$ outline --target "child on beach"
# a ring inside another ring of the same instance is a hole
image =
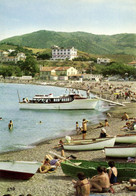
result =
[[[78,122],[76,122],[76,130],[77,136],[79,134],[80,130]]]

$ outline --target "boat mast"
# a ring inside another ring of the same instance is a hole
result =
[[[20,98],[18,90],[17,91],[19,101],[20,103]]]

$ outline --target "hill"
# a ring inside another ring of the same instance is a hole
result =
[[[16,36],[2,40],[0,44],[3,43],[23,46],[33,48],[51,48],[51,46],[56,45],[60,46],[61,47],[71,47],[73,46],[79,50],[85,52],[93,54],[98,54],[105,55],[110,54],[114,55],[115,54],[119,54],[136,55],[136,34],[128,34],[106,35],[97,35],[89,33],[83,32],[74,32],[70,33],[64,32],[58,32],[52,31],[43,30],[35,32],[32,33],[19,36]]]

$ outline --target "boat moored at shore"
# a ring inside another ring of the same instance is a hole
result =
[[[116,137],[116,141],[114,142],[119,143],[129,143],[127,144],[132,143],[136,143],[136,134],[125,134],[123,135],[117,135]]]
[[[124,146],[110,147],[105,147],[105,153],[106,157],[110,157],[121,158],[136,157],[136,145],[132,145],[128,146]]]
[[[37,162],[18,161],[0,161],[0,178],[18,179],[23,180],[27,180],[33,176],[37,171],[38,169],[41,165],[41,163]]]
[[[81,151],[86,150],[99,150],[104,148],[105,147],[113,147],[115,142],[115,137],[111,137],[113,138],[97,138],[93,141],[94,140],[90,141],[85,140],[80,141],[82,140],[77,141],[79,140],[72,142],[71,142],[68,144],[64,144],[64,149],[67,150]]]
[[[58,96],[54,97],[53,94],[45,95],[36,95],[32,98],[34,99],[29,100],[25,98],[24,97],[22,102],[19,102],[19,105],[20,109],[52,109],[63,110],[78,109],[76,110],[85,109],[83,110],[95,109],[98,101],[100,99],[96,98],[84,97],[85,96],[78,94],[80,93],[71,93],[67,95]]]
[[[97,174],[97,167],[99,166],[103,166],[107,168],[108,171],[109,167],[109,166],[107,162],[101,161],[96,161],[78,160],[66,160],[62,162],[61,163],[61,167],[64,174],[68,176],[77,177],[77,173],[82,172],[86,175],[85,176],[90,178]],[[116,166],[118,171],[118,182],[120,182],[128,180],[131,178],[135,178],[136,174],[136,164],[134,163],[120,163],[116,162]]]

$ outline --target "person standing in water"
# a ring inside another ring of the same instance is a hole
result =
[[[9,130],[12,130],[13,128],[13,123],[11,119],[8,125]]]

